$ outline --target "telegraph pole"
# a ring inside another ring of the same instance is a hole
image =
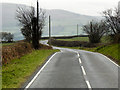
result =
[[[77,38],[78,36],[78,23],[77,25]]]
[[[49,14],[49,45],[51,45],[51,18]]]
[[[38,50],[39,46],[39,38],[40,40],[39,35],[39,4],[38,0],[37,1],[37,14],[36,21],[37,19],[36,26],[36,47]]]
[[[51,19],[49,14],[49,40],[51,37]]]

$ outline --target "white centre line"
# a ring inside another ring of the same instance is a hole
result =
[[[84,75],[86,75],[86,74],[85,70],[83,66],[81,66],[82,70]]]
[[[78,57],[80,57],[79,53],[77,53],[78,55]]]
[[[85,78],[87,76],[84,68],[81,64],[82,64],[82,60],[80,59],[80,55],[81,54],[77,53],[79,58],[79,62],[82,69],[82,70],[86,83],[89,89],[90,90],[92,90],[90,83],[87,79],[88,78]]]
[[[90,90],[92,89],[90,84],[89,81],[86,81],[87,85]]]
[[[82,62],[80,58],[79,57],[79,62],[81,65]]]
[[[56,52],[56,53],[52,55],[49,59],[39,71],[29,83],[25,88],[25,90],[31,86],[31,85],[35,80],[41,72],[50,61],[58,52]]]

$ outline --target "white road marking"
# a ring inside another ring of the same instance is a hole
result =
[[[86,81],[88,88],[91,90],[91,86],[89,82],[90,81]]]
[[[101,55],[110,61],[118,67],[120,67],[119,65],[106,56],[100,53],[97,53]]]
[[[80,58],[79,57],[79,62],[81,65],[82,62]]]
[[[92,90],[91,86],[89,80],[88,82],[86,75],[87,77],[86,72],[83,66],[81,66],[84,77],[87,85],[89,89],[90,90]],[[79,59],[80,66],[82,63],[82,62],[80,58],[80,54],[77,52]],[[85,79],[85,77],[86,77],[86,78]]]
[[[78,55],[78,57],[80,57],[79,53],[77,53]]]
[[[49,59],[39,71],[29,83],[25,88],[26,88],[26,89],[30,87],[30,86],[35,80],[41,72],[50,61],[58,52],[56,52],[56,53],[52,55]]]
[[[82,70],[84,75],[86,75],[86,74],[85,70],[83,66],[81,66]]]

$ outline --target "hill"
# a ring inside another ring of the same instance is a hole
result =
[[[95,19],[93,20],[97,20],[101,19],[100,17],[96,17],[84,15],[82,15],[68,11],[58,9],[55,9],[51,10],[45,10],[46,12],[46,16],[51,15],[52,23],[52,35],[57,36],[63,35],[65,36],[72,35],[76,35],[76,24],[79,24],[79,34],[83,34],[82,29],[81,31],[81,26],[84,24],[88,23],[89,21]],[[2,30],[5,31],[14,33],[15,37],[15,40],[23,39],[23,37],[20,32],[20,27],[22,27],[18,25],[19,22],[17,21],[15,17],[16,17],[16,11],[19,5],[19,7],[28,7],[29,7],[29,6],[14,4],[7,3],[4,3],[0,4],[1,6],[2,4],[2,24],[3,22]],[[46,25],[43,31],[43,36],[48,36],[48,24],[47,26],[48,21],[46,17]]]

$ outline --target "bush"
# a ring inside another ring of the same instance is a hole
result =
[[[5,64],[9,63],[12,59],[19,58],[22,56],[31,52],[34,50],[31,44],[23,41],[19,41],[19,42],[12,45],[4,46],[2,48],[2,63]],[[47,46],[42,44],[40,44],[40,49],[52,49],[52,47],[51,46]]]
[[[24,55],[31,52],[32,51],[32,47],[31,44],[24,42],[18,42],[20,43],[16,43],[12,45],[7,46],[3,46],[2,49],[2,63],[5,64],[9,63],[10,61],[11,60],[17,58],[19,58]]]
[[[112,43],[120,43],[120,34],[111,34],[110,37],[111,42],[112,40]]]

